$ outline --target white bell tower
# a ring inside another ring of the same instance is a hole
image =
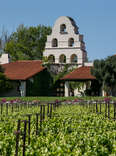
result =
[[[83,35],[79,34],[78,28],[75,22],[72,18],[65,16],[60,16],[56,21],[52,29],[52,34],[47,36],[47,40],[44,53],[42,54],[47,57],[51,63],[58,64],[69,64],[74,63],[79,65],[83,65],[87,58],[87,53],[85,49],[85,44],[83,40]]]

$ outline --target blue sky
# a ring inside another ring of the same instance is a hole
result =
[[[79,28],[79,32],[84,35],[84,40],[86,45],[86,49],[88,53],[88,57],[90,61],[91,60],[105,58],[110,55],[116,54],[116,0],[0,0],[0,32],[2,31],[3,27],[10,33],[14,31],[15,31],[19,24],[23,24],[26,26],[35,26],[40,24],[48,26],[53,26],[54,23],[56,19],[60,16],[69,16],[73,18],[76,22]]]

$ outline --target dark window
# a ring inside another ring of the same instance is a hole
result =
[[[62,34],[67,33],[66,30],[66,26],[67,25],[64,24],[60,25],[60,33],[64,33]]]
[[[69,47],[73,47],[74,45],[74,39],[72,38],[71,37],[68,41],[68,45]]]
[[[55,37],[52,41],[52,47],[58,47],[58,41]]]

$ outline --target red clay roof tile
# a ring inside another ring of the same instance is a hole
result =
[[[66,75],[61,79],[63,80],[88,80],[97,79],[92,75],[91,74],[91,67],[89,66],[82,66],[84,67],[80,67],[76,69],[70,73]]]
[[[3,64],[2,67],[4,68],[6,77],[10,79],[11,80],[25,80],[31,77],[36,74],[45,69],[46,68],[42,67],[42,61],[38,60],[22,60],[24,61],[9,62],[11,63]]]

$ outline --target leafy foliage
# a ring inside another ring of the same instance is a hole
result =
[[[43,53],[44,47],[45,49],[45,44],[47,37],[51,32],[51,28],[49,27],[39,25],[36,27],[32,27],[32,26],[28,28],[23,25],[19,25],[16,32],[13,32],[10,36],[8,43],[6,43],[5,50],[5,51],[11,55],[12,59],[12,60],[16,61],[17,60],[27,60],[42,59]]]
[[[112,93],[113,89],[116,84],[116,80],[115,82],[116,78],[116,56],[110,56],[105,59],[103,60],[95,60],[94,63],[94,68],[92,68],[92,73],[96,78],[99,82],[99,83],[102,87],[108,94],[112,95]]]
[[[62,71],[56,75],[53,75],[54,84],[61,78],[65,75],[69,73],[68,68],[68,67],[67,63],[64,67],[63,71]]]
[[[46,70],[48,69],[46,69],[42,71],[38,74],[33,77],[33,78],[34,79],[32,83],[30,80],[27,80],[27,91],[26,95],[29,96],[46,96],[50,95],[51,91],[50,93],[52,82],[53,84],[52,80],[53,81],[51,76],[50,73]]]
[[[69,82],[70,87],[73,89],[77,89],[77,87],[79,91],[80,90],[84,87],[85,82],[77,82],[71,81],[73,82]]]
[[[29,146],[26,139],[26,152],[25,154],[30,156],[33,155],[47,155],[45,156],[54,155],[52,156],[59,155],[84,156],[99,155],[104,156],[115,155],[116,151],[116,136],[115,138],[116,130],[116,126],[115,121],[111,120],[104,119],[103,115],[98,115],[90,113],[88,108],[77,105],[69,105],[65,104],[64,106],[58,108],[55,113],[53,118],[46,121],[42,123],[42,129],[39,135],[35,135],[35,131],[36,129],[35,125],[36,123],[36,119],[34,115],[31,116],[31,143]],[[16,131],[17,127],[17,121],[16,119],[20,118],[21,120],[21,115],[23,115],[23,120],[28,118],[25,114],[29,113],[34,114],[38,113],[39,109],[39,108],[36,107],[34,108],[30,107],[32,108],[25,108],[21,111],[12,113],[12,115],[6,116],[1,116],[1,118],[5,120],[4,122],[0,122],[0,154],[1,156],[8,155],[15,155],[15,150],[16,138],[13,132]],[[22,155],[22,146],[21,137],[20,135],[19,151],[18,155]],[[23,129],[23,123],[21,129],[22,131]],[[27,132],[27,136],[28,138],[28,134]]]
[[[13,87],[11,83],[6,77],[4,74],[4,71],[2,67],[0,65],[0,90],[1,94],[6,91],[10,89],[12,89],[12,87]]]
[[[94,68],[91,69],[92,74],[94,75],[101,85],[104,79],[105,70],[104,69],[105,64],[105,60],[101,59],[103,60],[95,60],[94,63]]]

